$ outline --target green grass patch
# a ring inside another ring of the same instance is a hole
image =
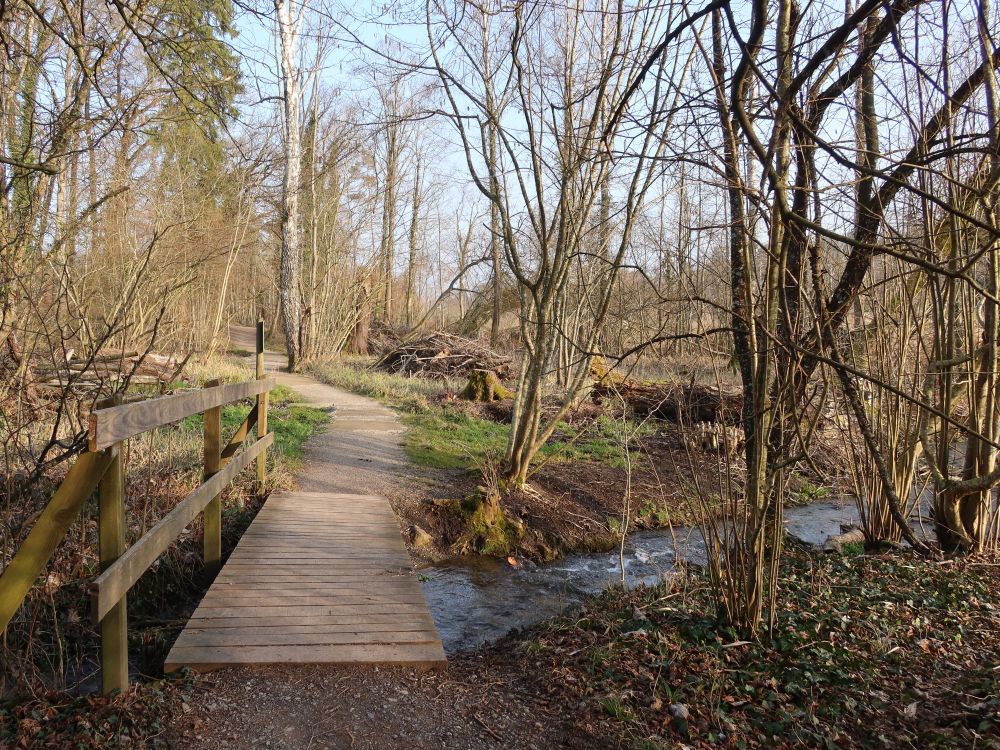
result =
[[[314,367],[312,373],[324,382],[374,399],[403,413],[403,421],[409,427],[403,442],[409,459],[417,465],[440,469],[472,469],[488,456],[504,452],[511,426],[470,415],[458,405],[439,403],[442,395],[456,392],[462,383],[409,377],[373,370],[358,363],[337,362]],[[594,461],[624,468],[623,447],[626,435],[633,450],[636,438],[655,432],[651,425],[615,419],[603,415],[583,428],[560,423],[549,441],[539,453],[538,461]]]
[[[278,455],[288,461],[297,462],[301,459],[304,443],[330,419],[329,413],[322,409],[301,405],[299,395],[286,386],[279,385],[271,391],[268,412],[268,430],[274,433],[274,446]],[[228,404],[222,408],[222,427],[224,441],[244,421],[252,408],[249,403]],[[186,418],[178,424],[184,433],[197,433],[203,430],[204,418],[200,413]]]
[[[436,468],[471,468],[491,453],[501,452],[506,445],[510,430],[510,426],[472,417],[457,409],[445,407],[432,412],[405,414],[403,420],[408,428],[404,438],[404,446],[409,459],[418,465]]]
[[[855,556],[864,554],[865,551],[864,542],[849,542],[842,545],[841,553],[847,556]]]
[[[322,409],[298,405],[283,408],[279,407],[269,415],[269,429],[274,432],[274,444],[280,454],[289,460],[299,462],[301,458],[305,442],[325,424],[329,421],[330,414]]]
[[[557,427],[552,440],[543,448],[542,455],[564,461],[585,460],[600,462],[619,468],[625,468],[624,452],[627,444],[629,450],[635,450],[637,446],[637,439],[654,433],[655,429],[648,423],[637,423],[631,420],[616,419],[602,414],[590,424],[580,428],[561,423]]]
[[[415,464],[432,468],[465,469],[476,467],[488,456],[504,452],[510,433],[510,426],[471,416],[460,409],[446,405],[416,413],[404,414],[403,420],[409,429],[405,435],[404,446],[408,456]],[[603,417],[590,426],[582,429],[560,423],[552,438],[539,452],[539,459],[558,462],[593,461],[623,468],[622,446],[603,424]]]
[[[631,708],[625,700],[618,696],[609,696],[600,700],[599,703],[607,714],[620,722],[627,723],[632,723],[635,719],[635,715]]]
[[[831,495],[831,489],[825,486],[816,484],[804,476],[796,475],[793,484],[794,489],[789,494],[788,498],[790,506],[800,506],[805,505],[825,499]]]

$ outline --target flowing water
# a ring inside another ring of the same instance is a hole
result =
[[[618,550],[608,553],[572,554],[551,563],[514,568],[501,559],[478,559],[473,563],[458,561],[421,570],[424,592],[446,651],[452,653],[467,650],[558,614],[622,580]],[[624,559],[627,585],[653,584],[673,572],[676,559],[699,563],[705,563],[705,549],[699,530],[691,528],[675,528],[673,533],[664,530],[638,532],[627,538]],[[840,533],[841,525],[857,522],[857,512],[852,500],[845,498],[785,509],[785,526],[794,536],[813,544],[822,544],[828,536]]]

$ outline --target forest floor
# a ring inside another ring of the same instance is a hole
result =
[[[574,612],[470,653],[453,656],[446,671],[421,673],[403,669],[326,667],[242,668],[136,686],[126,696],[26,702],[10,713],[0,712],[0,739],[17,748],[159,747],[228,749],[333,750],[524,750],[553,748],[646,750],[728,748],[909,748],[997,750],[1000,742],[1000,593],[995,585],[996,557],[936,564],[900,551],[881,555],[822,556],[792,550],[781,567],[782,607],[771,635],[752,645],[719,628],[710,617],[713,604],[704,575],[694,570],[659,587],[607,593]]]
[[[709,617],[713,605],[704,576],[696,572],[658,588],[608,592],[579,611],[453,659],[445,673],[422,673],[398,669],[240,669],[199,677],[189,698],[191,708],[169,731],[177,746],[197,748],[387,748],[442,749],[621,748],[659,750],[670,748],[1000,748],[1000,596],[993,582],[997,560],[933,564],[900,552],[878,556],[820,557],[798,551],[789,554],[781,570],[784,605],[770,638],[753,645],[719,629]]]

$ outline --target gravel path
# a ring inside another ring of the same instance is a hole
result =
[[[405,429],[394,412],[372,400],[322,383],[309,376],[283,372],[285,356],[269,353],[265,358],[265,369],[275,375],[277,382],[295,390],[307,405],[333,411],[333,419],[326,429],[307,443],[302,471],[296,476],[297,489],[302,491],[367,494],[381,494],[396,483],[407,467],[407,460],[402,447],[402,434]]]
[[[516,686],[508,676],[491,676],[486,668],[476,669],[472,662],[465,659],[445,672],[416,672],[404,669],[310,666],[229,669],[201,676],[188,709],[169,733],[177,747],[211,750],[255,748],[329,750],[403,750],[500,750],[504,749],[539,750],[564,746],[562,723],[548,716],[545,705],[512,692]]]

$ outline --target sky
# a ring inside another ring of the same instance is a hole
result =
[[[341,0],[311,0],[302,33],[304,65],[313,66],[317,44],[322,44],[325,50],[318,73],[320,85],[328,92],[335,91],[341,101],[361,104],[356,115],[360,124],[375,124],[374,108],[367,108],[373,79],[372,67],[390,71],[394,65],[390,57],[405,57],[407,51],[426,48],[425,32],[422,24],[423,4],[410,1],[387,3]],[[270,12],[265,16],[243,12],[238,22],[239,35],[234,44],[244,60],[248,90],[244,107],[244,127],[271,117],[277,104],[277,81],[271,4],[266,0],[255,0]],[[878,105],[884,114],[882,122],[883,149],[910,146],[910,103],[905,98],[911,87],[901,78],[896,86],[881,77],[906,75],[907,68],[894,59],[896,50],[888,45],[878,67]],[[466,196],[476,195],[452,126],[441,118],[428,125],[438,139],[433,168],[448,178],[442,189],[449,212]],[[934,23],[927,22],[915,32],[904,34],[909,54],[937,56],[941,43],[935,38]],[[811,23],[823,18],[811,32],[821,36],[842,17],[844,5],[837,0],[819,0],[811,5]],[[825,136],[848,144],[854,140],[851,119],[835,111],[827,120]],[[821,171],[831,177],[834,192],[849,182],[836,162],[819,154]],[[969,0],[960,0],[949,6],[955,17],[974,18]],[[839,222],[851,222],[854,213],[845,209]],[[916,23],[919,13],[907,17],[907,24]],[[737,17],[747,5],[734,4]],[[838,223],[828,210],[823,220]],[[925,13],[932,15],[935,11],[929,7]],[[960,58],[955,67],[964,65]]]
[[[374,65],[391,68],[392,62],[373,51],[377,49],[388,50],[390,55],[404,54],[404,47],[426,47],[426,38],[421,19],[416,17],[405,18],[403,9],[385,3],[349,2],[342,0],[310,0],[302,26],[300,52],[303,67],[311,74],[316,65],[317,46],[322,47],[322,56],[318,71],[321,87],[339,92],[345,98],[366,98],[372,78],[366,68]],[[262,3],[270,11],[267,16],[244,11],[239,15],[236,25],[238,35],[232,44],[243,59],[247,80],[248,96],[245,108],[255,107],[256,103],[274,96],[277,90],[278,71],[276,63],[273,11],[269,3]]]

